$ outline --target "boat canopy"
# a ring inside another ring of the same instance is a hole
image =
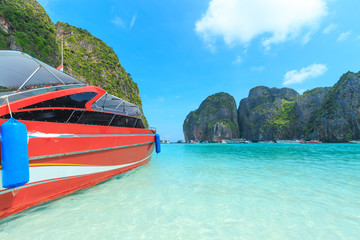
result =
[[[9,102],[36,95],[51,91],[55,91],[61,89],[79,87],[87,84],[69,75],[58,70],[39,60],[32,57],[24,52],[13,50],[0,50],[0,105],[5,104],[6,102],[4,96],[8,97]],[[140,109],[135,105],[110,94],[106,93],[90,107],[94,110],[110,112],[139,117],[142,115]]]
[[[32,57],[24,52],[11,50],[2,50],[0,53],[0,92],[9,91],[17,91],[43,87],[63,85],[76,84],[86,85],[86,84],[54,68],[43,62]]]
[[[140,109],[135,105],[117,97],[110,94],[106,93],[98,100],[93,104],[92,104],[91,108],[94,110],[101,111],[112,112],[126,115],[135,116],[140,116],[142,115]]]

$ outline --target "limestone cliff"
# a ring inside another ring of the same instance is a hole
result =
[[[314,121],[316,117],[316,114],[320,111],[320,107],[323,103],[325,99],[326,94],[330,91],[331,87],[325,87],[321,88],[316,88],[305,92],[300,96],[296,99],[295,112],[297,119],[297,130],[292,138],[309,140],[310,139],[319,139],[319,135],[316,133],[316,129],[314,125]]]
[[[332,87],[317,88],[307,91],[300,95],[291,89],[281,89],[262,87],[257,87],[251,90],[248,98],[241,100],[238,111],[240,132],[240,136],[253,141],[288,139],[318,139],[325,142],[344,142],[352,140],[360,139],[360,73],[356,73],[348,72],[342,76],[338,82]]]
[[[313,130],[313,135],[324,141],[331,142],[341,142],[360,139],[360,72],[356,73],[348,72],[343,74],[340,79],[327,93],[324,100],[315,114],[313,120],[309,122],[309,126],[310,130]],[[311,129],[312,125],[314,129]]]
[[[183,125],[183,130],[186,141],[193,140],[217,142],[223,139],[239,138],[239,131],[237,117],[237,112],[235,100],[231,95],[221,92],[207,97],[201,104],[198,109],[189,113],[186,118]]]
[[[250,90],[248,98],[242,99],[239,106],[238,115],[240,130],[240,136],[249,140],[254,141],[271,140],[278,139],[289,138],[293,135],[296,128],[296,123],[297,117],[295,113],[296,98],[300,95],[295,90],[287,88],[277,89],[279,88],[271,88],[260,86],[261,87],[256,87]]]

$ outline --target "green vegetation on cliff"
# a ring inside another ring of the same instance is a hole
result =
[[[59,56],[59,49],[56,40],[56,31],[54,25],[42,6],[36,0],[1,0],[0,5],[0,49],[8,49],[10,48],[24,51],[29,54],[51,65],[55,66],[60,63]]]
[[[198,109],[189,113],[184,122],[183,129],[186,141],[194,140],[217,142],[223,139],[239,138],[239,130],[238,126],[236,104],[234,98],[229,94],[221,92],[207,97],[200,105]]]
[[[231,108],[234,106],[232,101],[231,101],[233,97],[227,93],[221,92],[220,93],[214,94],[206,98],[201,105],[204,105],[204,107],[207,107],[213,111],[214,109],[210,107],[223,108]]]
[[[354,89],[348,88],[349,91],[343,92],[342,91],[348,84],[349,86],[349,82],[352,78],[356,78],[359,79],[360,77],[360,71],[359,73],[347,72],[341,76],[339,81],[332,87],[325,97],[325,99],[322,105],[322,110],[328,115],[332,115],[338,110],[339,106],[333,103],[335,102],[335,101],[340,99],[341,98],[345,99],[346,98],[352,98],[356,97],[354,95],[359,93],[354,91]]]
[[[239,106],[238,115],[240,130],[240,136],[253,141],[274,140],[288,138],[291,134],[291,129],[298,117],[295,110],[296,103],[296,99],[299,95],[295,90],[287,88],[271,88],[260,86],[250,90],[248,98],[242,99]]]
[[[290,101],[284,100],[277,112],[275,113],[273,118],[268,121],[271,127],[277,127],[281,129],[284,129],[290,126],[292,122],[296,120],[297,116],[296,117],[295,111],[296,101]]]
[[[314,126],[319,137],[325,141],[337,142],[350,141],[348,140],[360,139],[360,98],[359,94],[360,90],[360,73],[347,72],[341,76],[339,80],[326,94],[324,100],[314,115],[314,116],[310,124]]]
[[[221,92],[221,93],[214,94],[208,97],[203,101],[198,110],[193,112],[193,117],[197,124],[200,124],[199,117],[200,111],[202,115],[209,117],[210,115],[214,115],[220,109],[231,109],[235,107],[236,109],[236,103],[235,105],[233,101],[233,97],[226,93]],[[211,129],[216,122],[220,122],[224,124],[225,126],[229,126],[231,130],[236,130],[237,126],[236,127],[232,121],[233,116],[230,117],[232,118],[219,120],[215,119],[209,122],[208,123],[208,130],[212,130]]]
[[[132,79],[130,74],[126,72],[120,63],[116,53],[106,43],[92,35],[86,30],[72,26],[66,23],[58,22],[55,26],[58,34],[57,38],[60,45],[62,38],[64,42],[64,71],[72,75],[81,80],[85,81],[89,84],[100,87],[112,94],[137,105],[142,109],[142,102],[139,95],[139,90],[137,85]],[[145,124],[147,125],[146,119],[143,118]]]
[[[90,84],[101,87],[111,93],[129,101],[135,104],[141,104],[140,98],[138,95],[138,88],[136,83],[132,80],[130,76],[121,65],[117,56],[113,49],[101,40],[93,36],[86,30],[74,27],[66,23],[59,22],[55,25],[58,32],[59,45],[63,36],[64,42],[64,68],[65,72],[69,72],[74,76]]]

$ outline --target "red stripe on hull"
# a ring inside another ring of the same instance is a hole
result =
[[[35,184],[31,186],[19,189],[15,196],[13,196],[11,191],[0,195],[0,219],[28,208],[41,203],[52,200],[57,198],[74,192],[81,189],[89,187],[104,181],[112,177],[138,167],[146,164],[150,161],[150,157],[147,159],[137,164],[109,171],[92,174],[70,178],[62,180],[58,180]]]
[[[122,149],[118,149],[89,153],[77,154],[68,156],[64,156],[51,158],[35,160],[31,160],[29,164],[53,165],[67,165],[71,164],[78,165],[101,166],[112,166],[124,164],[128,164],[145,158],[149,153],[153,151],[154,145],[152,142],[151,144],[141,145],[142,146],[127,147]]]
[[[45,122],[27,121],[21,121],[26,125],[29,133],[40,133],[44,135],[48,134],[52,135],[57,134],[59,137],[31,137],[29,140],[29,156],[30,158],[50,155],[92,150],[99,149],[123,146],[145,143],[146,142],[154,142],[154,134],[153,130],[132,128],[112,127],[88,125]],[[74,137],[60,137],[61,133],[62,134],[70,134],[79,135]],[[7,120],[5,119],[0,119],[0,125]],[[120,136],[110,136],[118,134]],[[105,135],[103,136],[96,136],[98,135]],[[80,136],[86,136],[84,137],[78,137]]]

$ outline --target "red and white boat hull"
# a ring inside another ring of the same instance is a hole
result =
[[[114,176],[125,172],[145,164],[149,162],[152,156],[154,148],[154,139],[155,131],[147,129],[127,128],[71,124],[29,121],[21,121],[27,126],[29,139],[29,158],[30,180],[27,184],[17,188],[16,190],[2,188],[2,169],[0,172],[0,219],[7,216],[43,202],[48,201],[84,188],[97,184]],[[4,123],[6,119],[0,119],[0,124]]]

